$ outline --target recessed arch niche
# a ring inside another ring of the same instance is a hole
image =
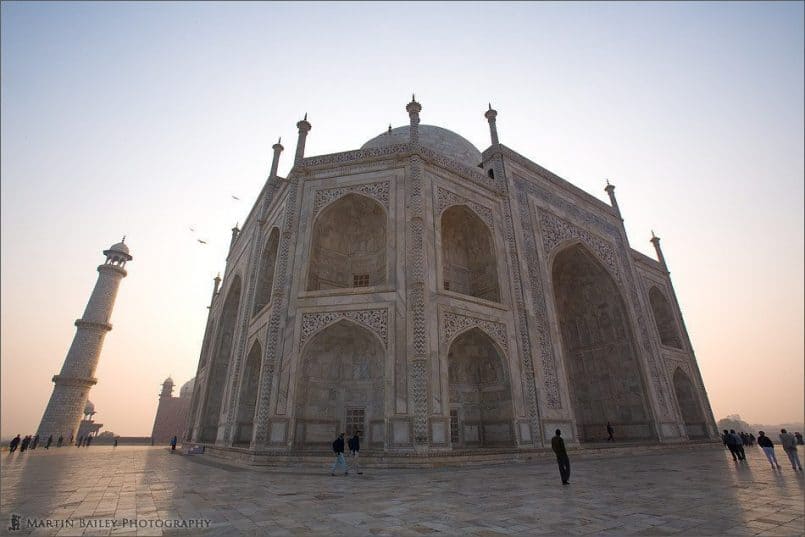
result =
[[[495,302],[500,302],[500,294],[497,270],[497,262],[492,235],[488,227],[479,216],[465,205],[455,205],[445,210],[441,217],[441,235],[443,288],[447,290]]]
[[[384,373],[385,349],[376,335],[366,328],[347,320],[341,320],[317,332],[304,346],[298,376],[296,400],[297,427],[296,432],[296,445],[303,449],[313,449],[329,446],[337,432],[352,432],[360,428],[367,443],[383,443],[383,427],[374,427],[373,423],[384,421]]]
[[[235,443],[247,444],[251,443],[257,398],[259,386],[261,359],[262,355],[260,342],[255,341],[247,357],[242,377],[238,404],[237,417],[237,426],[235,439]]]
[[[677,367],[673,376],[673,381],[675,393],[686,429],[687,433],[690,438],[699,438],[707,436],[705,418],[698,400],[694,386],[687,374]]]
[[[387,218],[385,210],[377,201],[362,195],[351,193],[340,198],[323,209],[315,219],[312,232],[312,243],[308,274],[307,291],[360,287],[371,287],[387,284]]]
[[[662,344],[668,346],[681,349],[682,347],[681,340],[671,307],[665,296],[656,286],[652,286],[649,292],[649,297],[655,322],[660,338]]]
[[[513,422],[513,407],[509,372],[505,358],[495,342],[483,331],[476,327],[457,336],[450,345],[447,357],[451,432],[451,443],[454,448],[477,448],[514,445]]]
[[[257,313],[270,303],[279,241],[279,230],[275,226],[272,230],[263,248],[260,259],[260,264],[253,310],[253,315]]]

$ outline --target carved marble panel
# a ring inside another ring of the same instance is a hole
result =
[[[300,345],[304,344],[310,337],[324,328],[342,319],[347,319],[367,328],[378,336],[386,349],[388,345],[388,310],[384,308],[376,308],[378,309],[334,311],[306,313],[302,314],[302,324],[300,340]]]
[[[389,203],[390,181],[379,182],[346,186],[320,190],[316,191],[314,200],[313,211],[313,217],[326,205],[339,198],[349,193],[359,193],[378,201],[387,211],[389,208]]]

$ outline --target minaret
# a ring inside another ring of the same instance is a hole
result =
[[[120,282],[127,274],[125,264],[132,259],[124,239],[119,243],[115,244],[103,252],[106,257],[106,262],[98,267],[99,276],[82,318],[75,321],[77,330],[60,373],[52,378],[55,384],[54,389],[38,429],[39,438],[47,438],[50,434],[55,439],[62,435],[65,440],[76,434],[87,401],[90,388],[98,382],[94,377],[105,335],[113,328],[109,322]]]
[[[409,115],[410,126],[409,131],[409,139],[410,143],[415,145],[419,143],[418,128],[420,121],[419,113],[421,112],[422,106],[415,99],[415,95],[412,93],[412,101],[405,107]]]
[[[173,380],[170,376],[162,383],[162,390],[160,394],[160,400],[164,398],[171,398],[174,386]]]

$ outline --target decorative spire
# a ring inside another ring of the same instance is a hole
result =
[[[419,144],[418,131],[418,125],[420,122],[419,113],[423,107],[415,100],[415,95],[412,93],[412,101],[405,107],[409,115],[410,123],[409,134],[410,132],[410,144]]]
[[[125,243],[126,237],[126,236],[125,234],[122,238],[121,243]]]
[[[609,196],[611,205],[615,211],[620,218],[620,212],[616,197],[614,192],[616,187],[610,183],[607,178],[605,190]]]
[[[392,128],[391,122],[388,127],[388,134],[391,134]]]
[[[651,231],[652,237],[650,240],[655,249],[657,256],[658,260],[663,267],[667,272],[667,265],[660,244],[660,238],[655,235],[653,230]]]
[[[279,159],[280,155],[284,148],[281,144],[281,138],[280,136],[278,142],[272,146],[273,151],[274,151],[269,178],[275,178],[277,174]]]
[[[492,145],[499,145],[499,140],[498,135],[496,127],[496,121],[497,111],[492,108],[490,101],[489,105],[489,109],[484,114],[487,119],[489,124],[491,141]]]
[[[294,161],[294,165],[299,164],[304,157],[304,152],[307,133],[312,129],[311,124],[307,120],[307,113],[305,113],[303,120],[302,120],[296,124],[298,131],[298,138],[295,157]]]

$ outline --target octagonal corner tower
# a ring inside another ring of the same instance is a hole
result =
[[[339,432],[362,432],[364,449],[384,457],[446,457],[492,452],[505,454],[544,447],[558,428],[569,442],[585,445],[605,440],[609,423],[620,441],[671,442],[716,438],[715,423],[657,237],[652,239],[659,262],[630,248],[612,184],[605,188],[611,203],[605,203],[499,143],[494,109],[486,112],[493,144],[482,153],[462,136],[444,128],[419,124],[420,104],[413,101],[407,106],[409,125],[384,132],[353,151],[306,158],[303,148],[312,124],[301,120],[293,167],[286,178],[276,175],[283,146],[277,142],[269,176],[242,229],[234,229],[223,281],[216,277],[197,373],[186,439],[231,453],[249,452],[252,461],[269,453],[312,454],[325,452]]]

